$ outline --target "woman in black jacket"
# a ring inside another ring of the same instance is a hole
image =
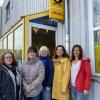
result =
[[[19,71],[17,67],[17,63],[14,56],[11,52],[5,52],[2,56],[1,60],[0,71],[0,100],[22,100],[21,91],[21,86],[22,88],[21,83],[21,76]]]

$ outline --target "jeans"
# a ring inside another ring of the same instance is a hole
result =
[[[49,90],[43,89],[42,93],[41,94],[41,100],[52,100],[52,95],[51,90]]]
[[[24,100],[40,100],[40,94],[34,97],[28,97],[24,96]]]
[[[71,92],[72,100],[87,100],[88,95],[84,95],[83,92],[77,92],[74,86],[71,86]]]

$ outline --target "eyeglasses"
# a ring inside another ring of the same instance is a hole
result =
[[[12,59],[12,57],[10,56],[8,57],[4,57],[4,59]]]

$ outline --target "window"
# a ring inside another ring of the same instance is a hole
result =
[[[100,73],[100,30],[98,30],[94,32],[94,40],[95,52],[95,62],[96,60],[95,64],[96,68],[94,69],[96,69],[96,73]]]
[[[2,41],[0,41],[0,55],[1,55],[3,50],[2,49]]]
[[[6,7],[6,23],[10,18],[10,1],[9,1]]]
[[[12,4],[11,8],[13,8],[14,2],[14,0],[12,0]]]
[[[99,75],[100,77],[100,5],[99,7],[100,3],[100,0],[89,0],[88,3],[89,7],[88,5],[88,17],[89,23],[88,21],[89,25],[89,34],[90,32],[89,37],[89,47],[90,45],[89,49],[90,53],[89,51],[92,65],[92,70],[94,75]]]
[[[8,50],[12,52],[13,46],[13,34],[12,33],[8,35]]]
[[[4,38],[3,41],[3,53],[7,51],[7,38]]]
[[[55,48],[55,31],[46,29],[44,29],[36,27],[32,27],[32,38],[31,36],[32,40],[32,46],[34,46],[38,49],[43,45],[47,46],[50,50],[51,57],[53,54],[53,52]],[[52,47],[51,45],[52,43]]]
[[[18,61],[18,62],[22,62],[22,38],[23,30],[23,26],[22,25],[20,26],[16,29],[15,28],[14,37],[14,53]]]
[[[100,73],[100,0],[93,0],[93,27],[94,41],[94,46],[95,60],[95,71],[96,73]]]
[[[100,26],[100,0],[93,0],[93,21],[94,27]]]

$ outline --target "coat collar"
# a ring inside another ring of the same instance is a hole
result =
[[[55,59],[53,59],[53,62],[56,63],[61,63],[65,62],[65,60],[69,59],[67,58],[62,58],[61,60]]]
[[[25,62],[25,64],[32,64],[36,63],[39,59],[37,58],[35,58],[31,61],[30,62],[28,58]]]

